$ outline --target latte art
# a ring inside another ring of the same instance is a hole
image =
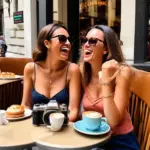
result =
[[[61,113],[53,113],[49,115],[51,116],[49,117],[54,118],[63,118],[65,116]]]
[[[83,112],[83,115],[91,118],[98,118],[102,116],[99,112],[91,111],[87,111]]]

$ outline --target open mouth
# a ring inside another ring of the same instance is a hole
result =
[[[63,48],[61,48],[61,53],[66,56],[70,55],[69,54],[69,49],[65,47]]]
[[[87,56],[92,54],[92,51],[90,50],[84,50],[84,55]]]

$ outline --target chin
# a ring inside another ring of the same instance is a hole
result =
[[[63,56],[62,55],[61,60],[67,61],[69,58],[68,56]]]
[[[91,62],[93,57],[85,57],[83,58],[84,62]]]

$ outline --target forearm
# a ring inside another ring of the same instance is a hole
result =
[[[32,104],[31,99],[28,98],[28,100],[23,94],[23,98],[21,104],[21,105],[25,107],[25,108],[32,109]]]
[[[28,104],[26,104],[22,102],[21,105],[25,107],[24,108],[32,109],[32,107]]]
[[[115,102],[114,104],[114,100],[113,97],[108,97],[110,98],[104,98],[104,112],[105,116],[108,120],[109,125],[113,128],[119,124],[121,120],[121,117],[119,112],[117,108]]]
[[[74,109],[69,108],[69,114],[68,115],[70,123],[71,122],[75,122],[78,118],[78,109],[76,108],[72,108]]]
[[[105,115],[108,120],[108,122],[112,128],[116,126],[120,123],[121,119],[121,116],[117,107],[114,100],[113,86],[111,82],[110,85],[102,85],[102,90],[104,105],[104,113]]]

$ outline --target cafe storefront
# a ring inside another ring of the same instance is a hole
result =
[[[39,1],[38,2],[37,7],[38,5],[38,29],[40,30],[44,24],[40,21],[46,16],[46,20],[45,24],[52,23],[50,22],[55,22],[62,23],[66,25],[70,34],[73,38],[72,53],[72,61],[75,62],[78,60],[79,56],[79,47],[80,49],[79,42],[79,38],[84,35],[87,28],[96,24],[102,24],[110,26],[116,33],[120,39],[121,21],[121,0],[81,0],[77,1],[77,0],[73,1],[69,0],[50,0],[45,2],[47,5],[43,6],[43,2]]]
[[[12,14],[15,10],[11,9],[11,16],[10,18],[7,9],[8,3],[3,0],[3,6],[6,11],[4,11],[4,33],[6,42],[9,50],[7,56],[12,56],[8,54],[13,54],[13,58],[14,57],[31,57],[32,51],[36,44],[37,34],[42,27],[50,23],[55,22],[61,23],[67,26],[70,36],[73,37],[72,50],[72,61],[77,62],[79,55],[80,44],[79,43],[79,38],[84,35],[87,28],[96,24],[104,24],[110,26],[116,33],[121,41],[123,41],[122,49],[125,57],[128,63],[137,66],[135,67],[142,66],[142,69],[149,68],[150,64],[150,20],[149,22],[150,14],[150,0],[86,0],[32,0],[32,4],[30,0],[25,0],[19,1],[19,10],[23,10],[24,16],[24,23],[15,25],[13,21]],[[11,8],[16,4],[14,2],[10,4]],[[6,22],[10,22],[9,24]]]

